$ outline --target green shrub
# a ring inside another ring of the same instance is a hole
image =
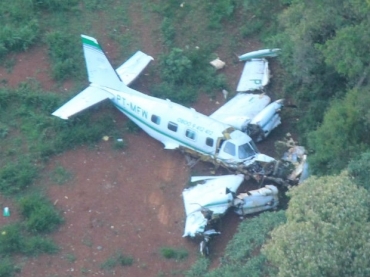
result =
[[[63,184],[69,181],[72,177],[72,173],[67,170],[63,167],[62,166],[58,166],[52,171],[51,176],[51,180],[56,183],[59,184]]]
[[[29,1],[15,0],[2,0],[0,3],[0,14],[3,14],[0,18],[0,23],[2,27],[0,30],[0,58],[11,51],[23,51],[29,48],[33,44],[35,43],[40,31],[39,23],[34,11],[32,5]]]
[[[30,162],[28,158],[21,158],[14,162],[11,162],[0,168],[0,191],[5,194],[14,194],[19,192],[23,190],[33,182],[37,175],[37,166]]]
[[[347,166],[349,175],[353,177],[354,182],[358,185],[363,187],[368,190],[370,190],[370,182],[369,178],[370,166],[370,152],[368,151],[363,153],[360,156],[355,158],[349,162],[348,167]]]
[[[209,13],[209,26],[212,28],[219,28],[222,26],[221,23],[224,19],[230,19],[232,14],[233,14],[235,6],[235,0],[219,0],[217,1],[207,1],[206,8],[207,6],[207,10]]]
[[[323,123],[314,131],[310,132],[308,136],[308,144],[309,148],[316,151],[308,156],[310,167],[315,175],[320,175],[335,174],[339,172],[348,165],[349,160],[365,150],[365,146],[370,144],[368,132],[364,131],[364,123],[366,123],[363,116],[360,103],[366,100],[360,97],[367,90],[358,90],[354,90],[348,91],[344,99],[336,100],[332,100],[331,105],[325,114]]]
[[[51,58],[52,62],[52,73],[53,77],[57,80],[63,80],[72,77],[81,76],[83,71],[82,69],[84,65],[81,43],[77,36],[58,31],[53,31],[46,34],[45,41],[48,47],[48,53]]]
[[[30,0],[30,1],[36,8],[49,10],[54,12],[58,10],[67,10],[74,6],[78,3],[78,0],[62,0],[64,1],[56,0]]]
[[[19,269],[12,263],[10,259],[6,258],[2,258],[1,260],[0,258],[0,277],[11,277],[15,275],[15,273],[19,271]]]
[[[2,27],[0,31],[0,42],[2,43],[2,47],[5,48],[0,52],[20,51],[20,50],[24,51],[28,49],[30,45],[31,45],[35,42],[39,32],[39,23],[35,18],[23,25],[19,26],[15,25],[17,24],[11,25],[9,24]]]
[[[18,202],[21,214],[25,217],[25,225],[27,230],[34,233],[38,233],[51,232],[60,225],[63,221],[62,217],[52,204],[44,197],[39,195],[33,194],[21,198]]]
[[[0,256],[3,256],[15,253],[20,252],[22,248],[22,236],[20,226],[17,224],[9,224],[11,225],[6,225],[0,229]]]
[[[105,7],[106,7],[107,1],[105,0],[83,0],[83,2],[85,6],[88,10],[94,11],[99,10]]]
[[[163,99],[169,99],[174,102],[176,103],[187,104],[192,103],[196,100],[198,93],[196,89],[191,86],[185,86],[172,84],[164,82],[162,83],[154,86],[152,90],[152,95]]]
[[[203,256],[202,256],[194,263],[190,269],[191,270],[186,271],[185,276],[186,277],[194,277],[205,276],[205,275],[207,272],[210,262],[210,260]]]
[[[169,18],[168,17],[164,17],[161,24],[161,30],[164,40],[164,44],[169,47],[173,46],[176,35],[176,31],[174,25],[173,26],[173,21]]]
[[[198,93],[201,91],[209,93],[216,89],[226,88],[226,83],[224,75],[216,75],[216,71],[210,66],[209,61],[213,58],[208,47],[190,47],[185,50],[178,48],[173,48],[168,54],[160,56],[159,68],[164,82],[153,87],[152,94],[157,97],[167,98],[175,102],[184,104],[193,102],[197,97]]]
[[[167,259],[171,259],[180,260],[184,259],[188,257],[188,253],[187,250],[179,248],[165,247],[164,247],[160,249],[161,256]]]
[[[112,269],[118,265],[123,266],[128,266],[132,265],[134,261],[133,257],[124,255],[120,252],[118,252],[109,258],[100,265],[100,268],[103,269],[107,270]]]
[[[27,255],[37,255],[45,253],[49,254],[53,254],[57,252],[58,251],[58,247],[51,239],[45,238],[38,236],[35,236],[31,237],[24,237],[21,252]]]

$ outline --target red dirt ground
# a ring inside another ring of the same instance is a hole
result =
[[[113,149],[113,141],[102,141],[93,147],[81,147],[64,153],[52,159],[46,166],[41,184],[45,185],[47,194],[55,205],[63,214],[65,223],[51,236],[62,249],[56,254],[18,260],[22,266],[21,276],[29,277],[74,276],[161,276],[181,275],[181,271],[188,269],[198,256],[198,243],[182,237],[185,217],[181,193],[188,181],[191,173],[182,154],[176,151],[165,151],[162,145],[142,132],[124,136],[128,146],[123,150]],[[39,47],[13,57],[16,62],[11,73],[7,73],[5,68],[0,68],[0,79],[7,80],[7,85],[13,87],[30,78],[37,79],[45,90],[56,90],[54,81],[48,76],[49,67],[45,49]],[[226,244],[235,232],[239,221],[237,215],[231,214],[222,221],[221,230],[222,234],[212,242],[212,267],[217,266]],[[118,251],[135,259],[133,265],[124,267],[118,266],[110,270],[101,270],[100,265]],[[208,114],[215,110],[225,101],[220,93],[214,101],[203,94],[194,106],[198,111]],[[163,247],[185,248],[190,256],[183,261],[166,260],[161,255],[159,250]],[[53,184],[48,176],[58,165],[72,173],[73,178],[63,185]],[[231,66],[222,70],[234,82],[242,71],[242,64],[234,64],[230,61]],[[191,170],[197,174],[209,175],[211,165],[200,163]],[[0,225],[18,218],[10,202],[12,214],[11,218],[0,218]],[[151,45],[148,31],[143,31],[142,37],[146,45]],[[272,155],[271,148],[261,145],[262,152]],[[58,91],[68,90],[71,84],[65,83]],[[116,120],[127,120],[125,116],[117,112]],[[156,55],[158,49],[145,49],[149,54]],[[148,87],[142,84],[140,79],[138,86]],[[0,199],[0,203],[6,203],[5,199]]]

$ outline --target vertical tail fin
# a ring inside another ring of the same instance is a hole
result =
[[[96,39],[85,35],[81,35],[83,46],[84,55],[86,63],[89,80],[92,83],[117,90],[121,89],[123,84],[120,78],[115,71],[105,55]]]

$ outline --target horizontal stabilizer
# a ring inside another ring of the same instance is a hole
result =
[[[146,67],[153,58],[150,56],[140,51],[137,51],[134,55],[118,68],[117,67],[116,71],[120,77],[123,83],[127,85],[127,86],[131,84]]]
[[[89,86],[53,113],[51,114],[58,117],[63,119],[67,119],[71,116],[96,104],[112,97],[112,94],[100,88],[92,86]]]

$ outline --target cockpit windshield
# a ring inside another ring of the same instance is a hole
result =
[[[248,142],[250,143],[246,143],[244,144],[239,146],[238,149],[238,153],[239,159],[245,159],[258,153],[258,151],[253,141]]]

